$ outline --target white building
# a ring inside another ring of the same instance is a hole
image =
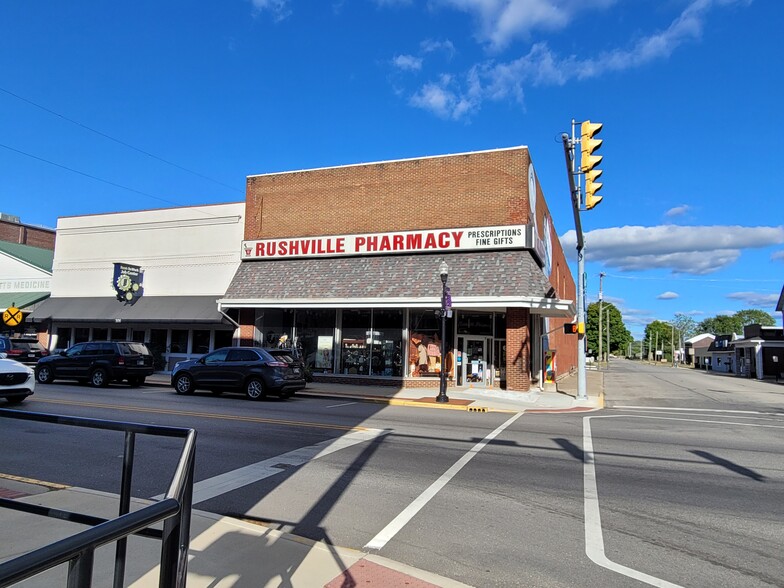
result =
[[[78,342],[90,340],[133,340],[146,342],[163,357],[162,369],[170,369],[174,362],[232,343],[237,324],[219,311],[216,302],[225,292],[240,263],[240,246],[244,232],[245,202],[58,218],[50,297],[31,314],[32,320],[47,326],[51,335],[49,349],[61,349]]]

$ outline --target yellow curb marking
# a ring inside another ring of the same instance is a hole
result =
[[[57,490],[61,490],[70,488],[70,486],[49,482],[18,476],[8,474],[0,473],[0,479],[4,479],[30,484],[42,486]]]

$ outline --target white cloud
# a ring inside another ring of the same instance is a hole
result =
[[[737,261],[743,249],[752,248],[761,248],[784,243],[784,227],[692,226],[661,225],[652,227],[630,226],[594,230],[585,235],[586,258],[623,271],[635,271],[651,269],[669,269],[676,273],[702,275],[712,273]],[[570,230],[560,238],[564,250],[576,246],[575,230]]]
[[[764,294],[756,292],[735,292],[727,295],[727,298],[741,301],[750,306],[766,308],[773,308],[777,303],[780,294]]]
[[[658,295],[656,298],[660,300],[667,300],[676,299],[680,296],[676,293],[671,291],[667,291]]]
[[[289,6],[289,0],[251,0],[256,14],[263,12],[267,12],[270,13],[275,21],[280,21],[290,16],[292,12]]]
[[[392,59],[392,64],[398,69],[406,71],[419,71],[422,66],[422,59],[411,55],[398,55]]]
[[[689,211],[691,207],[687,205],[680,205],[682,206],[675,207],[668,210],[664,215],[669,218],[679,216],[681,216],[685,214]]]
[[[692,310],[687,312],[683,313],[689,316],[700,316],[705,314],[705,312],[700,310]]]
[[[442,118],[449,119],[459,119],[467,112],[477,107],[469,95],[463,95],[452,90],[453,81],[450,76],[445,75],[436,83],[425,84],[415,95],[411,97],[410,102],[413,106],[427,110]]]
[[[456,50],[452,42],[448,40],[444,41],[437,41],[430,39],[420,42],[421,49],[424,53],[445,52],[450,59],[455,54]]]
[[[522,104],[524,85],[563,85],[574,80],[585,80],[609,73],[625,71],[668,57],[683,44],[700,39],[707,13],[716,6],[748,5],[752,0],[693,0],[665,30],[642,37],[629,47],[601,53],[594,57],[584,59],[574,55],[561,56],[553,52],[545,42],[534,42],[527,54],[515,60],[503,63],[492,60],[474,65],[450,91],[453,96],[452,104],[463,106],[462,112],[452,111],[445,117],[456,119],[469,115],[478,110],[484,100],[514,100]],[[441,3],[472,14],[479,22],[479,38],[498,49],[517,37],[526,37],[535,29],[561,29],[570,24],[578,10],[605,9],[615,3],[615,0],[441,0]],[[412,105],[427,108],[427,103],[412,100]]]
[[[779,250],[781,251],[774,252],[771,256],[771,260],[777,260],[784,261],[784,250]]]

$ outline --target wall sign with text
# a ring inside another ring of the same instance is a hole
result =
[[[385,233],[359,234],[242,241],[241,260],[285,259],[311,257],[358,256],[372,255],[467,251],[509,249],[533,249],[532,229],[528,224],[486,227],[441,229]]]

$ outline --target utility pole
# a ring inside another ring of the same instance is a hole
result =
[[[606,273],[600,272],[599,277],[599,319],[598,336],[599,350],[598,359],[600,365],[603,358],[603,332],[602,328],[603,314],[603,279]]]
[[[607,344],[607,362],[609,367],[610,344],[610,308],[607,309],[606,322]]]
[[[578,366],[577,400],[587,400],[585,364],[585,312],[583,295],[584,291],[584,242],[580,218],[580,196],[574,180],[575,170],[575,164],[573,148],[576,143],[574,136],[574,129],[575,121],[572,121],[572,138],[565,132],[562,136],[566,165],[575,223],[577,247],[578,269],[577,300],[578,346],[577,352]]]
[[[657,330],[656,335],[655,343],[654,358],[654,362],[658,362],[658,350],[659,334]]]

